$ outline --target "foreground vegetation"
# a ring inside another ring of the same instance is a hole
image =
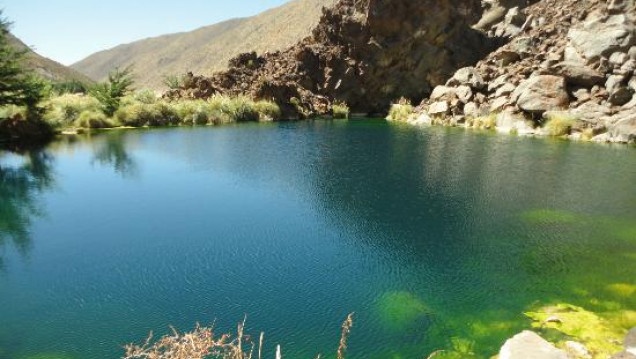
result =
[[[249,339],[250,337],[244,334],[245,320],[238,324],[237,332],[235,336],[230,333],[215,336],[214,328],[197,325],[193,331],[186,333],[179,333],[176,329],[172,329],[173,333],[162,337],[158,340],[153,342],[152,332],[143,345],[130,344],[125,347],[126,353],[123,359],[201,359],[209,357],[224,359],[249,359],[256,358],[261,359],[263,355],[262,351],[264,340],[264,332],[260,333],[258,345]],[[347,341],[353,322],[353,313],[350,313],[342,325],[340,342],[336,354],[336,359],[344,359],[347,346]],[[282,359],[280,344],[276,350],[276,359]],[[320,353],[317,358],[321,357]]]

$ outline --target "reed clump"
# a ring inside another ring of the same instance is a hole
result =
[[[236,335],[229,333],[217,335],[213,326],[209,327],[198,325],[191,332],[181,333],[172,327],[172,333],[155,340],[152,332],[142,345],[131,344],[124,346],[125,354],[121,359],[204,359],[208,358],[229,359],[262,359],[264,336],[264,332],[260,334],[258,344],[251,341],[251,337],[244,333],[246,319],[237,325]],[[353,313],[351,313],[343,323],[340,342],[337,352],[337,359],[345,359],[345,353],[349,334],[353,325]],[[279,344],[276,348],[276,359],[282,359],[281,348]]]

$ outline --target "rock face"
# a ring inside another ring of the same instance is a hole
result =
[[[473,124],[476,117],[504,113],[498,130],[530,133],[534,131],[520,131],[507,119],[522,117],[534,121],[533,126],[540,127],[553,116],[541,116],[547,111],[560,110],[558,117],[576,121],[571,130],[571,137],[613,142],[635,142],[634,121],[636,112],[636,0],[542,0],[522,9],[517,9],[510,13],[526,21],[515,20],[516,25],[507,24],[510,20],[493,10],[484,15],[493,17],[479,22],[478,27],[492,35],[500,33],[502,28],[519,27],[514,31],[504,31],[511,40],[470,68],[457,71],[445,84],[444,95],[434,100],[424,100],[416,110],[437,117],[429,111],[433,102],[446,101],[450,106],[444,115],[453,119],[443,123]],[[466,109],[464,101],[456,101],[450,94],[458,94],[459,85],[471,86],[471,105]],[[541,135],[551,132],[536,130]]]
[[[499,359],[568,359],[568,356],[565,351],[558,349],[535,333],[530,331],[523,331],[507,341],[501,349],[499,355]]]
[[[569,103],[569,97],[566,91],[565,79],[563,77],[548,75],[539,75],[528,79],[522,82],[512,94],[512,100],[517,103],[518,107],[522,110],[528,112],[538,112],[542,113],[551,110],[565,108]]]
[[[289,117],[304,113],[328,113],[334,101],[346,102],[353,112],[364,113],[385,112],[393,101],[403,96],[418,101],[429,95],[434,87],[441,84],[459,68],[476,62],[492,49],[491,41],[482,33],[471,28],[481,15],[481,0],[340,0],[335,7],[324,9],[321,19],[313,34],[288,50],[262,55],[242,55],[232,60],[230,69],[207,78],[191,76],[182,88],[167,93],[166,97],[191,97],[204,98],[216,93],[235,95],[244,94],[261,99],[274,99]]]

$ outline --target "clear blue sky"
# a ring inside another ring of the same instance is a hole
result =
[[[4,9],[4,16],[14,23],[12,32],[42,55],[67,65],[74,63],[95,52],[140,39],[164,34],[191,30],[232,18],[249,16],[290,1],[288,0],[0,0],[0,9]]]

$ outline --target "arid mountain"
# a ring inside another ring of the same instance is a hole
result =
[[[44,57],[36,53],[19,39],[11,34],[9,34],[9,40],[12,45],[19,50],[26,51],[25,59],[26,61],[26,66],[45,78],[55,82],[64,82],[74,80],[86,83],[92,83],[93,81],[88,77],[70,68],[52,60]]]
[[[163,77],[169,75],[182,74],[189,71],[199,74],[210,75],[216,71],[225,69],[229,60],[239,54],[248,51],[256,51],[260,53],[287,48],[307,36],[319,21],[322,7],[333,5],[336,0],[296,0],[280,7],[272,9],[250,18],[235,19],[198,29],[191,32],[173,34],[142,40],[97,53],[71,66],[73,68],[96,80],[102,80],[112,68],[134,65],[138,87],[161,88]]]

